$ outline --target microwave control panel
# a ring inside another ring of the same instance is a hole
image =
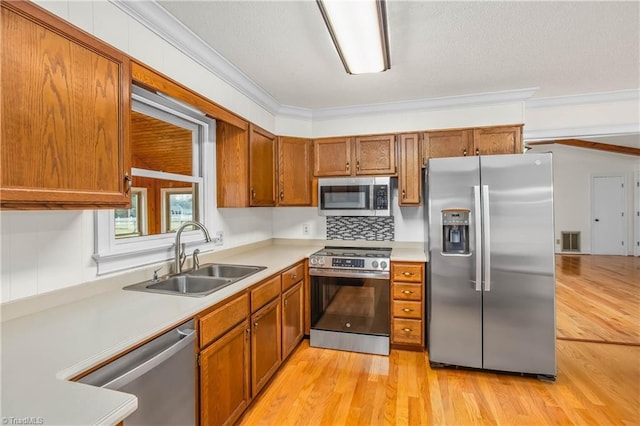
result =
[[[389,210],[389,185],[373,185],[374,195],[374,210]]]

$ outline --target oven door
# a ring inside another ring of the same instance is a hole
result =
[[[390,282],[388,273],[343,271],[332,269],[325,270],[317,268],[311,268],[310,276],[311,329],[332,332],[351,333],[378,336],[389,336],[390,330]]]

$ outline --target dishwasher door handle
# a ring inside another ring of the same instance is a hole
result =
[[[125,373],[103,385],[100,387],[116,390],[120,389],[151,370],[164,362],[185,347],[194,342],[196,330],[191,329],[180,330],[179,333],[182,337],[179,341],[167,348],[161,351],[151,358],[144,362],[130,369]]]

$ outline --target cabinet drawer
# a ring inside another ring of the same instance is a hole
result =
[[[279,295],[281,290],[281,279],[280,274],[274,277],[265,281],[252,290],[251,291],[251,312],[254,312]]]
[[[392,321],[393,335],[393,343],[401,344],[422,345],[422,335],[423,323],[421,320],[401,319],[394,318]]]
[[[248,317],[249,313],[249,295],[245,293],[241,296],[227,303],[199,319],[200,341],[200,347],[202,348],[218,338],[228,330]]]
[[[423,264],[419,263],[398,263],[394,264],[392,281],[413,282],[422,282],[424,277],[423,268]]]
[[[410,301],[394,300],[392,303],[392,317],[408,318],[417,319],[422,319],[422,303],[415,301]]]
[[[418,301],[422,300],[422,284],[412,284],[396,283],[394,282],[392,286],[393,295],[393,299],[402,300],[413,300]]]
[[[282,291],[285,291],[298,282],[304,278],[304,265],[305,264],[301,263],[297,265],[290,268],[282,273]]]

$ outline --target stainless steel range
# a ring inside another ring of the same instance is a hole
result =
[[[391,248],[382,248],[326,247],[310,256],[310,285],[311,319],[310,346],[385,355],[389,355],[390,313],[390,276],[389,269]]]

